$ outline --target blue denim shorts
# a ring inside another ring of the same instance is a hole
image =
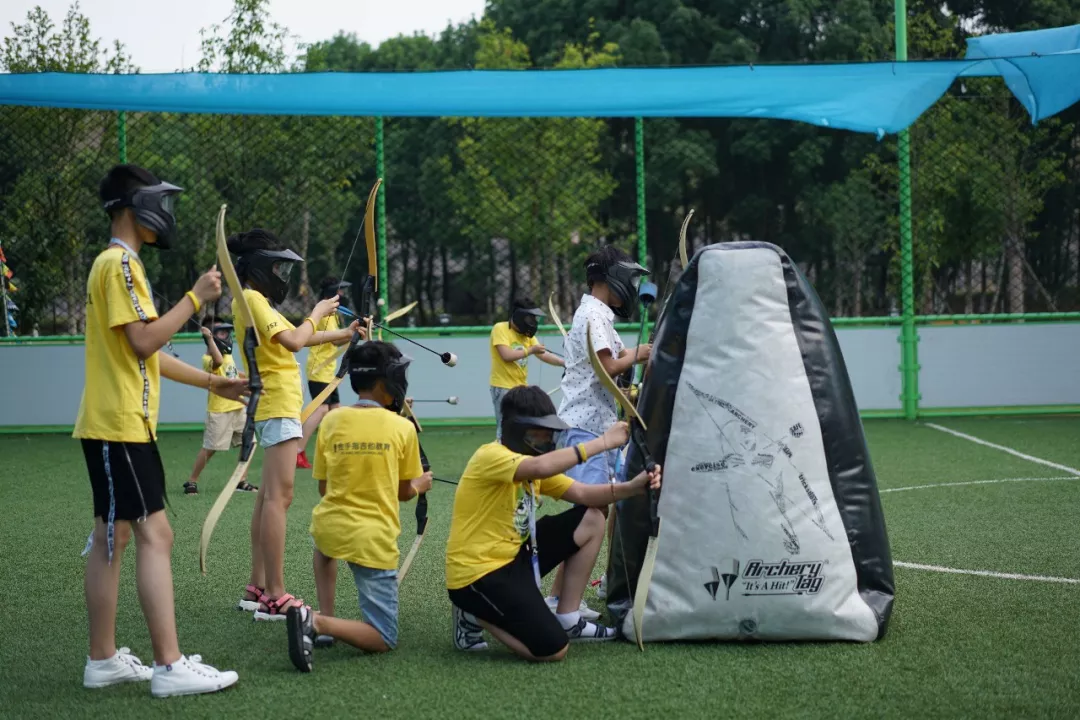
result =
[[[301,439],[303,435],[303,430],[298,418],[272,418],[267,420],[256,422],[256,429],[260,446],[266,449],[291,439]]]
[[[609,483],[612,477],[616,477],[620,450],[612,449],[604,453],[591,457],[583,464],[576,465],[565,472],[567,476],[578,482],[592,485]],[[560,448],[571,447],[580,443],[586,443],[599,437],[590,432],[576,428],[572,428],[561,433],[558,442]],[[623,478],[617,478],[620,482]]]
[[[358,596],[359,605],[364,622],[376,629],[391,650],[396,647],[398,635],[398,589],[397,570],[373,569],[351,563],[348,564],[353,574]]]

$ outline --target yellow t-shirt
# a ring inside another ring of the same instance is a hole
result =
[[[410,421],[388,410],[372,407],[340,407],[329,412],[321,422],[317,436],[313,475],[315,480],[326,480],[326,494],[312,512],[310,532],[318,548],[324,555],[371,568],[389,570],[397,569],[399,554],[397,540],[401,532],[398,494],[399,482],[422,476],[417,433]]]
[[[160,378],[158,353],[143,361],[138,358],[127,339],[123,327],[129,323],[153,321],[158,318],[142,263],[136,256],[119,246],[112,245],[97,256],[92,266],[87,283],[85,347],[85,384],[73,435],[78,438],[123,442],[148,442],[156,431],[158,416]]]
[[[222,365],[215,369],[213,367],[213,358],[208,353],[202,357],[203,371],[231,379],[238,378],[239,373],[234,360],[232,354],[224,354]],[[242,403],[227,399],[208,391],[207,413],[227,413],[242,409],[245,407]]]
[[[470,460],[456,490],[446,555],[446,587],[451,590],[463,588],[512,561],[529,535],[528,519],[529,505],[536,502],[535,495],[540,494],[559,499],[575,481],[563,474],[532,482],[533,492],[524,492],[525,484],[513,480],[519,464],[528,457],[515,453],[500,443],[494,442],[479,447]]]
[[[306,370],[307,380],[325,383],[330,383],[334,378],[337,368],[334,362],[326,362],[337,352],[338,347],[331,343],[323,343],[309,348]],[[341,328],[336,311],[322,319],[316,326],[317,331],[335,331]]]
[[[258,291],[248,288],[243,291],[259,335],[260,344],[256,351],[256,357],[263,385],[263,391],[257,406],[255,421],[277,418],[293,418],[299,420],[303,405],[303,397],[299,364],[293,353],[272,338],[283,331],[295,329],[293,325],[270,305],[269,301]],[[243,342],[246,326],[234,299],[232,305],[236,340],[242,352]],[[248,359],[244,358],[246,371],[250,378],[251,369],[246,367]]]
[[[514,350],[524,350],[538,344],[538,340],[534,337],[529,337],[518,332],[511,327],[509,322],[500,322],[493,325],[490,337],[491,370],[490,379],[490,385],[494,387],[509,389],[527,384],[528,367],[528,356],[516,361],[507,362],[502,359],[498,353],[497,346],[504,345]]]

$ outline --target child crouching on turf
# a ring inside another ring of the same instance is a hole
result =
[[[399,501],[410,500],[431,489],[432,475],[422,470],[417,433],[411,422],[399,414],[406,396],[409,359],[390,343],[368,342],[353,349],[347,358],[352,388],[359,398],[352,407],[340,407],[327,413],[318,430],[313,475],[318,481],[323,498],[313,511],[310,531],[315,543],[315,576],[320,577],[322,567],[339,559],[347,561],[355,579],[363,621],[320,615],[307,606],[289,608],[287,618],[290,660],[303,672],[312,670],[312,651],[316,635],[331,637],[369,652],[386,652],[396,647],[398,630],[398,538],[400,534]],[[332,606],[332,599],[324,597],[325,584],[317,583],[320,607]]]
[[[471,458],[456,490],[446,560],[447,589],[453,606],[456,648],[464,650],[486,649],[481,630],[486,629],[518,655],[532,661],[560,661],[567,653],[568,641],[603,641],[615,638],[615,630],[584,619],[578,608],[603,539],[605,518],[598,508],[661,486],[660,467],[622,484],[589,485],[575,481],[563,474],[568,469],[628,442],[628,425],[616,422],[599,437],[558,450],[553,434],[566,429],[546,391],[532,385],[511,389],[503,399],[501,441],[481,446]],[[551,613],[540,590],[540,579],[561,563],[565,565],[562,590],[555,616]],[[537,500],[540,494],[574,503],[578,506],[557,515],[535,519]]]

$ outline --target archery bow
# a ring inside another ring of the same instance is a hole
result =
[[[418,300],[388,314],[382,319],[383,325],[389,325],[394,320],[405,315],[413,309],[418,304]],[[382,328],[380,330],[378,339],[382,342]]]
[[[263,387],[256,359],[256,349],[259,345],[258,333],[248,304],[228,251],[224,226],[227,205],[223,204],[220,209],[216,227],[217,259],[233,298],[239,315],[246,326],[243,343],[243,352],[247,363],[249,396],[246,412],[238,465],[215,501],[202,526],[200,542],[200,571],[205,575],[207,571],[206,559],[209,542],[215,527],[225,507],[237,486],[244,478],[255,450],[255,415]]]
[[[563,338],[564,352],[566,352],[566,342],[568,338],[568,334],[555,309],[554,302],[554,291],[549,296],[548,308],[552,318],[561,334]],[[560,385],[553,389],[548,391],[548,395],[552,395],[561,389],[561,382]]]
[[[646,470],[651,472],[656,465],[647,446],[645,434],[647,427],[634,405],[616,384],[605,369],[594,348],[591,337],[591,322],[586,327],[586,340],[591,365],[602,386],[610,392],[622,408],[630,422],[630,433],[631,439],[641,452]],[[643,650],[642,629],[643,616],[656,558],[660,519],[658,513],[659,492],[648,487],[650,523],[650,534],[633,601],[633,625],[639,649]]]
[[[688,264],[688,258],[686,244],[686,234],[689,223],[694,213],[693,209],[690,210],[683,222],[680,232],[679,247],[679,259],[684,271]]]
[[[688,265],[686,245],[686,239],[688,226],[694,214],[695,210],[691,209],[681,225],[678,248],[679,265],[676,265],[674,257],[670,267],[664,294],[657,315],[657,320],[650,335],[650,344],[655,337],[656,331],[667,307],[668,301],[672,295],[679,278]]]
[[[407,574],[414,560],[423,541],[428,521],[428,503],[425,492],[417,497],[415,512],[417,524],[417,530],[415,539],[399,571],[398,582],[400,586]],[[418,444],[422,468],[425,473],[430,471],[430,463],[419,439],[419,435],[423,430],[408,402],[404,402],[402,412],[412,423],[418,435]]]
[[[374,227],[375,200],[382,181],[379,177],[370,191],[365,210],[364,230],[368,253],[369,274],[364,281],[362,292],[362,310],[368,312],[367,330],[366,335],[370,339],[372,331],[372,320],[375,309],[375,293],[377,289],[377,262]],[[305,422],[324,401],[338,388],[348,371],[348,353],[360,343],[361,335],[357,330],[344,350],[340,353],[343,357],[333,380],[314,398],[303,409],[301,415],[301,423]],[[352,253],[351,251],[344,270],[347,272]]]
[[[567,339],[568,334],[555,309],[554,302],[554,291],[549,296],[549,301],[548,305],[551,316],[564,339],[564,344]]]
[[[322,362],[312,370],[312,374],[316,375],[328,366],[332,364],[340,358],[348,348],[348,344],[343,344],[333,355]],[[415,301],[407,305],[386,315],[383,319],[383,324],[388,324],[394,320],[402,317],[416,307],[419,301]],[[355,313],[353,313],[346,308],[339,308],[339,312],[348,316],[355,317]],[[380,330],[380,340],[382,339]]]

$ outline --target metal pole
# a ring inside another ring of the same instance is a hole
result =
[[[918,338],[915,323],[914,279],[910,137],[909,130],[900,131],[898,143],[899,187],[899,210],[901,269],[901,294],[902,314],[901,335],[902,355],[900,369],[902,373],[902,405],[905,419],[914,420],[918,417],[919,389]],[[895,25],[896,61],[907,61],[907,13],[906,0],[895,0]]]
[[[119,111],[117,119],[118,145],[118,152],[120,164],[127,164],[126,117],[126,111]]]
[[[638,262],[644,265],[646,261],[647,249],[645,169],[644,132],[643,117],[635,117],[635,154],[636,176],[637,227],[637,248]]]
[[[386,240],[386,232],[385,181],[377,193],[377,214],[376,218],[377,236],[378,292],[383,302],[384,312],[389,310]],[[375,118],[376,126],[375,148],[376,158],[376,176],[385,179],[384,130],[384,118],[380,116]]]
[[[647,251],[645,157],[644,140],[644,125],[642,117],[636,117],[634,122],[635,142],[635,168],[636,190],[637,220],[637,250],[638,262],[646,267]],[[647,317],[643,325],[644,337],[648,337],[649,330]],[[640,313],[646,313],[648,308],[643,304],[639,304]]]

